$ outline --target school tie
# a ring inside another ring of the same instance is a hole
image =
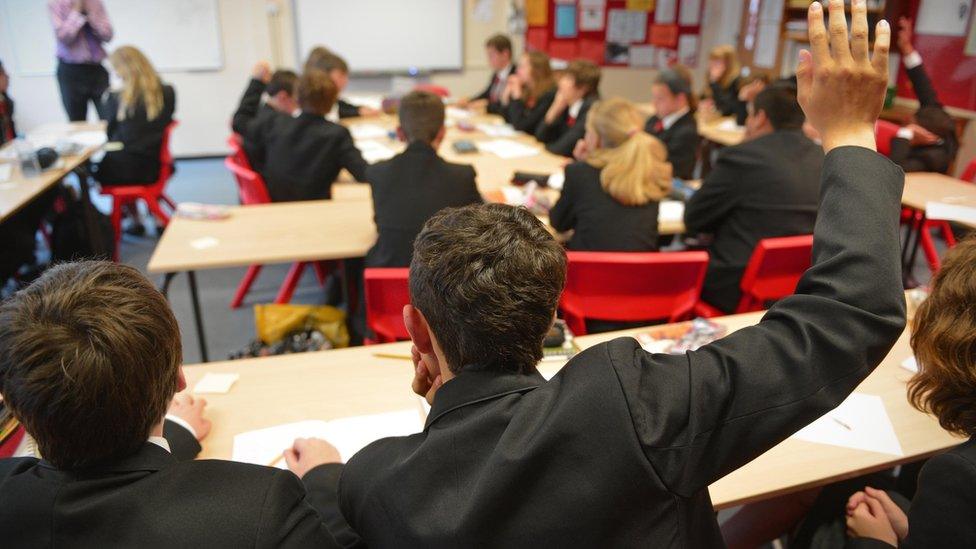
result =
[[[658,134],[664,131],[663,121],[659,118],[655,123],[653,127],[654,134]]]
[[[499,84],[500,80],[499,75],[495,72],[492,82],[490,90],[489,97],[490,102],[494,103],[498,102],[499,98]]]
[[[571,127],[570,128],[574,127],[574,126],[576,122],[576,117],[571,115],[569,115],[566,122],[567,127]]]
[[[14,454],[27,432],[22,427],[18,426],[15,431],[4,441],[0,445],[0,459],[13,457]]]

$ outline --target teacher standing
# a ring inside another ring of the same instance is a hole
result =
[[[113,28],[101,0],[49,0],[48,8],[57,43],[56,53],[58,60],[57,77],[63,104],[70,121],[86,121],[89,100],[95,104],[96,109],[101,108],[101,99],[109,84],[108,73],[101,63],[107,56],[102,44],[111,41],[113,34]]]

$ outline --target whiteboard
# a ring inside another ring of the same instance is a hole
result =
[[[103,0],[114,29],[113,40],[105,47],[108,52],[121,45],[133,45],[141,49],[160,72],[171,71],[220,70],[223,65],[223,57],[217,0]],[[47,2],[43,0],[0,0],[0,41],[8,42],[5,49],[12,52],[13,59],[4,63],[18,75],[51,75],[55,69],[55,41],[47,10]]]
[[[407,1],[373,0],[294,0],[294,6],[297,46],[302,59],[317,45],[325,46],[345,58],[353,72],[404,72],[463,69],[463,0],[411,0]]]

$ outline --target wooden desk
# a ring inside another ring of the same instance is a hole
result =
[[[381,413],[417,407],[420,400],[411,392],[412,364],[407,360],[375,357],[375,352],[409,356],[410,342],[389,344],[278,357],[214,363],[184,368],[190,388],[207,372],[237,373],[241,378],[229,393],[222,395],[205,395],[214,428],[204,442],[201,457],[227,459],[232,455],[233,437],[238,433],[306,419],[327,420],[356,415]],[[710,490],[715,507],[720,509],[829,483],[923,458],[961,442],[942,431],[934,419],[911,408],[906,401],[904,381],[910,374],[898,366],[910,353],[907,334],[901,338],[885,361],[857,390],[881,396],[905,454],[900,457],[788,439],[757,459],[713,484]],[[730,331],[759,322],[761,312],[720,318]],[[581,337],[577,341],[583,349],[620,335],[637,333],[640,329]],[[543,362],[540,371],[550,374],[562,367],[561,363]]]
[[[743,142],[745,138],[745,129],[739,128],[733,130],[720,127],[723,124],[728,124],[728,121],[734,121],[734,117],[723,117],[707,122],[699,121],[698,126],[698,130],[701,137],[713,143],[723,146],[732,146],[737,145]]]
[[[944,174],[924,172],[906,173],[902,204],[921,213],[921,215],[911,220],[909,226],[902,250],[903,277],[906,287],[913,287],[919,285],[912,274],[921,236],[926,220],[926,203],[931,202],[963,202],[976,205],[976,185]],[[962,223],[971,226],[972,224]]]

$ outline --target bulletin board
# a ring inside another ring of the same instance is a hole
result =
[[[665,68],[677,62],[696,67],[699,52],[703,4],[703,0],[525,0],[526,35],[525,40],[527,49],[543,51],[555,59],[568,60],[583,58],[605,66],[621,66],[651,68]]]

